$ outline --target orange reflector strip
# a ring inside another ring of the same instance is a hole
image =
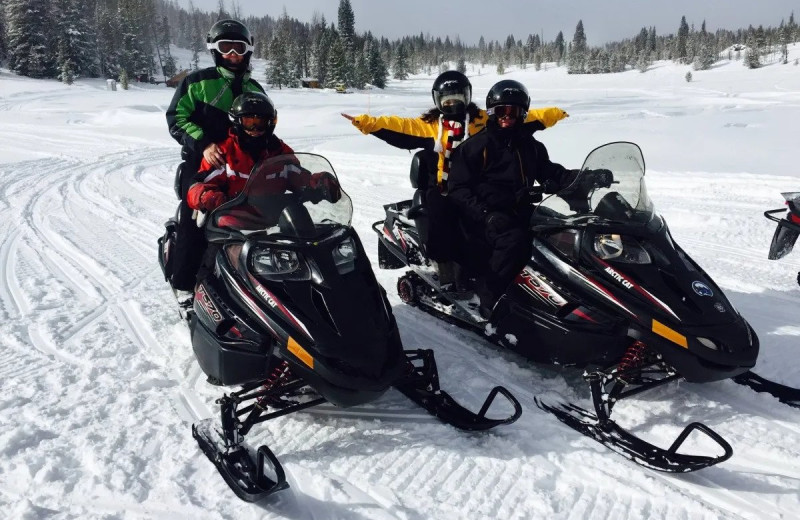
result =
[[[314,360],[312,356],[290,336],[288,340],[288,350],[298,358],[305,364],[312,369],[314,368]]]
[[[688,349],[688,344],[686,336],[682,335],[665,325],[654,319],[652,322],[652,330],[654,333],[663,337],[684,348]]]

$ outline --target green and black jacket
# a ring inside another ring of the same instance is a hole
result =
[[[250,71],[238,76],[223,67],[211,67],[188,74],[179,84],[166,114],[169,131],[173,138],[180,143],[187,154],[199,162],[203,151],[210,143],[224,141],[231,125],[228,114],[235,98],[244,92],[264,92],[262,86],[250,77]]]

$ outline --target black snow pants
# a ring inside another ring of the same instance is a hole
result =
[[[179,194],[180,200],[177,211],[177,226],[175,242],[171,252],[173,265],[170,281],[173,289],[179,290],[194,291],[198,270],[202,262],[207,243],[203,229],[198,227],[195,221],[192,217],[193,211],[186,202],[186,195],[190,186],[194,183],[196,174],[199,168],[200,159],[186,158],[179,167],[176,179],[176,190]]]
[[[487,233],[486,226],[482,224],[474,227],[470,232],[476,242],[483,241],[486,247],[486,254],[488,258],[479,271],[476,287],[476,293],[480,299],[481,306],[491,309],[527,263],[531,254],[532,235],[527,225],[527,221],[523,220],[518,225],[498,233]]]

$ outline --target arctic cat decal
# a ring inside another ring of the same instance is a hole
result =
[[[616,280],[622,284],[625,288],[630,289],[634,288],[634,284],[625,278],[609,266],[605,268],[605,272],[612,276]]]
[[[567,304],[567,301],[560,295],[548,284],[543,280],[541,274],[526,267],[518,276],[516,280],[520,287],[533,296],[555,307],[561,307]]]
[[[216,307],[213,301],[206,291],[205,287],[201,284],[196,289],[195,299],[203,309],[216,323],[220,323],[223,319],[222,315]]]
[[[257,285],[256,288],[257,292],[264,298],[271,307],[275,308],[279,305],[277,303],[265,289],[261,285]]]

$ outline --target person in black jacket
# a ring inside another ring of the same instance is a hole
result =
[[[248,28],[240,22],[226,19],[214,23],[207,34],[207,47],[214,58],[215,66],[195,71],[184,78],[178,86],[166,114],[170,134],[182,147],[181,154],[183,162],[179,165],[175,183],[176,196],[180,199],[175,240],[172,250],[172,271],[169,281],[182,307],[190,306],[197,274],[206,245],[205,237],[192,218],[193,211],[186,202],[187,191],[193,182],[202,160],[217,168],[224,167],[225,159],[218,143],[226,139],[231,125],[229,112],[235,98],[246,92],[264,92],[263,87],[250,76],[250,61],[253,51],[254,40]]]
[[[532,212],[530,192],[536,181],[548,192],[555,192],[570,185],[577,174],[550,160],[545,146],[533,138],[531,128],[523,123],[530,104],[530,98],[526,88],[518,81],[504,80],[495,84],[488,93],[486,103],[489,118],[485,129],[460,145],[455,152],[448,181],[449,196],[460,213],[461,221],[471,240],[488,245],[488,265],[480,266],[476,292],[480,299],[480,314],[487,319],[494,305],[530,257],[532,240],[529,223]]]

